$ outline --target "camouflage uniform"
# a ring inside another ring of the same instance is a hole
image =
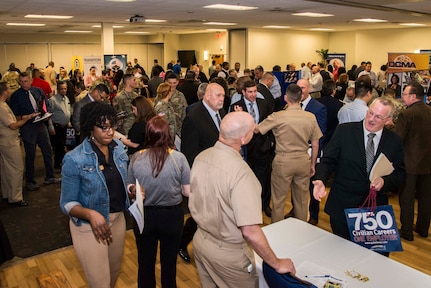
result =
[[[177,131],[181,129],[181,127],[180,126],[178,130],[177,123],[176,118],[177,118],[172,107],[170,103],[168,103],[159,100],[155,106],[155,110],[157,115],[165,117],[169,125],[172,137],[174,138],[177,133]]]
[[[182,123],[186,115],[186,108],[188,105],[185,97],[183,93],[175,89],[170,100],[169,101],[170,106],[171,106],[176,117],[176,133],[177,135],[181,136],[181,131]],[[157,105],[160,101],[157,96],[155,99],[155,105]]]
[[[114,97],[112,103],[113,107],[117,113],[123,112],[125,113],[123,121],[118,121],[121,123],[118,129],[119,132],[127,136],[129,130],[135,122],[135,115],[133,114],[131,102],[139,95],[135,92],[127,92],[123,90]]]
[[[176,128],[177,126],[176,134],[181,135],[181,129],[183,121],[186,115],[186,107],[188,106],[187,102],[183,93],[177,90],[175,90],[169,102],[175,114],[176,118]]]

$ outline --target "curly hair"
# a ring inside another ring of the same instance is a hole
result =
[[[111,127],[117,125],[117,114],[113,107],[108,104],[103,103],[95,101],[88,104],[83,107],[81,111],[80,119],[81,133],[81,137],[89,137],[94,126],[102,126],[109,120]]]

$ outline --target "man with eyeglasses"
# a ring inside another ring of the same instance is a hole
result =
[[[383,126],[391,121],[394,109],[393,100],[388,98],[376,98],[370,106],[363,121],[341,124],[337,127],[329,143],[325,146],[321,160],[316,169],[313,192],[315,199],[319,201],[326,195],[325,184],[331,173],[335,171],[333,183],[325,207],[325,212],[329,214],[331,227],[334,234],[349,240],[350,234],[343,209],[359,207],[367,197],[371,188],[375,188],[377,192],[377,205],[388,205],[387,191],[397,191],[401,185],[405,175],[403,155],[403,145],[400,137]],[[394,167],[394,171],[389,175],[377,178],[370,184],[369,173],[374,162],[381,153],[387,157]]]
[[[424,96],[424,89],[420,84],[415,83],[407,85],[402,95],[402,99],[407,106],[407,109],[401,112],[396,123],[395,131],[402,139],[405,151],[406,177],[403,187],[400,191],[399,200],[401,211],[400,217],[401,225],[400,233],[402,237],[409,241],[413,241],[413,231],[417,232],[421,237],[428,237],[428,231],[430,226],[431,208],[431,151],[429,147],[431,140],[431,107],[427,105],[423,102]],[[415,193],[418,203],[418,209],[416,225],[413,225],[414,219]]]
[[[75,134],[77,138],[77,143],[81,143],[82,142],[80,138],[80,114],[82,107],[83,107],[87,104],[95,101],[99,102],[103,102],[108,98],[109,94],[109,90],[106,85],[102,84],[98,84],[81,100],[80,101],[75,103],[73,111],[72,120],[72,124],[75,130]]]

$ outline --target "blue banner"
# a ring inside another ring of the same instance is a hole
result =
[[[385,205],[383,206],[377,206],[376,211],[372,212],[365,208],[353,208],[345,209],[345,214],[350,233],[351,241],[376,252],[384,252],[403,251],[402,246],[394,215],[393,210],[391,205]]]

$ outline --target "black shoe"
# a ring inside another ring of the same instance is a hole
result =
[[[191,260],[189,255],[187,249],[180,249],[178,253],[182,260],[183,259],[185,262],[190,263]]]
[[[29,205],[29,203],[27,201],[23,200],[20,201],[11,203],[8,204],[12,207],[24,207]]]
[[[316,226],[318,224],[318,220],[316,219],[314,219],[310,218],[308,222],[310,224]]]
[[[400,231],[399,232],[400,236],[403,238],[408,241],[412,241],[414,240],[413,233],[407,233]]]
[[[269,206],[265,208],[264,207],[264,212],[267,217],[271,218],[272,214],[272,210]]]
[[[293,209],[287,213],[284,217],[284,219],[285,219],[289,218],[294,217],[294,213]]]
[[[428,237],[428,232],[424,233],[421,233],[417,228],[416,224],[414,224],[413,227],[413,231],[419,234],[421,237],[426,238]]]

